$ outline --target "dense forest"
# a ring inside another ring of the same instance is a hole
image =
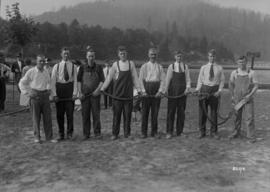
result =
[[[197,0],[111,0],[107,1],[100,1],[83,3],[73,7],[63,8],[58,11],[45,13],[34,18],[38,21],[58,24],[62,22],[71,23],[75,17],[81,24],[91,26],[99,25],[105,28],[109,28],[116,27],[121,29],[125,29],[129,28],[134,29],[140,28],[145,29],[149,32],[160,31],[158,32],[166,33],[168,26],[175,24],[178,34],[187,40],[192,37],[201,38],[205,36],[209,41],[214,41],[223,42],[226,47],[233,51],[236,55],[244,53],[248,51],[260,51],[263,59],[270,59],[270,17],[256,12],[233,8],[224,8],[214,4],[209,3],[209,1]]]
[[[41,24],[37,24],[37,33],[33,39],[32,43],[25,47],[25,56],[33,56],[39,53],[43,53],[51,58],[58,58],[59,56],[61,47],[66,46],[71,49],[72,57],[75,59],[83,58],[85,55],[86,47],[90,44],[96,51],[97,59],[113,59],[117,56],[116,52],[118,45],[124,45],[128,48],[129,54],[133,59],[139,60],[143,60],[147,58],[147,52],[150,47],[157,46],[160,51],[160,58],[165,61],[173,59],[172,54],[174,51],[180,49],[186,52],[186,59],[189,60],[206,59],[206,54],[208,49],[213,48],[217,49],[219,55],[219,59],[233,59],[233,54],[228,49],[224,47],[222,43],[217,41],[210,41],[204,36],[200,38],[196,37],[185,37],[180,35],[177,31],[175,22],[171,27],[168,27],[168,33],[156,32],[150,32],[144,29],[128,29],[122,30],[118,28],[114,27],[110,29],[104,28],[98,25],[94,26],[81,25],[75,18],[69,25],[65,23],[53,24],[46,22]],[[15,46],[9,46],[5,42],[3,33],[1,33],[0,49],[5,49],[5,52],[12,56],[20,49]],[[3,26],[6,21],[2,20]]]
[[[236,55],[244,54],[248,51],[257,51],[261,52],[261,59],[265,60],[270,59],[270,17],[251,11],[242,10],[234,8],[222,8],[218,6],[202,0],[118,0],[112,0],[108,1],[100,1],[84,3],[68,8],[63,8],[55,12],[49,12],[33,18],[37,23],[38,31],[31,44],[26,47],[25,54],[30,56],[34,55],[38,52],[42,52],[52,58],[59,58],[59,51],[62,46],[66,46],[70,47],[74,58],[83,58],[87,44],[93,46],[97,53],[99,59],[116,58],[116,49],[118,45],[127,45],[131,58],[141,60],[146,58],[147,49],[151,46],[157,46],[160,51],[160,58],[164,60],[171,60],[173,51],[177,49],[183,49],[187,54],[187,60],[197,60],[206,59],[207,49],[216,48],[219,54],[219,59],[228,60],[233,59]],[[4,32],[1,30],[7,21],[0,19],[0,49],[11,55],[18,51],[18,48],[9,46],[5,41]]]

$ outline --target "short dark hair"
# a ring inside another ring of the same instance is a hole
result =
[[[182,50],[176,50],[174,53],[174,55],[182,54],[183,55],[184,54]]]
[[[64,51],[69,51],[68,47],[62,47],[61,49],[61,53]]]
[[[122,45],[121,44],[118,48],[118,52],[127,51],[126,47]]]
[[[213,54],[211,55],[216,56],[216,50],[214,49],[212,49],[208,51],[208,54]]]

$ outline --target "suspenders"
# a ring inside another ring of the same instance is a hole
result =
[[[121,71],[119,65],[119,59],[117,62],[117,66],[119,73]],[[131,67],[130,61],[128,59],[129,66],[129,70],[127,71],[130,71]]]
[[[185,63],[184,65],[183,63],[184,69],[183,73],[184,71],[185,73],[186,67]],[[173,71],[175,71],[175,68],[173,63],[172,66]],[[179,68],[179,72],[181,68],[179,67],[181,67],[179,62],[178,64]]]

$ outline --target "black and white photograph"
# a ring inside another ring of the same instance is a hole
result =
[[[270,0],[52,0],[0,0],[0,192],[270,192]]]

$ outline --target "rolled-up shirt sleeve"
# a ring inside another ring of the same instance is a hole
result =
[[[78,91],[77,76],[77,70],[75,65],[73,65],[74,70],[73,68],[74,73],[73,84],[74,86],[73,91],[73,95],[77,95]]]
[[[203,73],[204,67],[202,66],[200,70],[197,82],[196,90],[199,91],[201,89],[203,81]]]
[[[163,68],[160,64],[159,68],[160,66],[160,85],[159,92],[162,92],[163,94],[165,87],[165,82],[166,76]]]
[[[146,64],[142,65],[142,66],[140,70],[139,77],[139,81],[141,89],[142,92],[146,92],[144,87],[144,83],[143,83],[146,77],[146,72],[147,74],[146,68]]]
[[[59,64],[55,64],[52,71],[51,82],[51,94],[52,96],[56,96],[56,83],[57,69],[57,65]]]
[[[102,86],[101,90],[104,90],[102,91],[106,90],[113,78],[116,72],[117,65],[116,67],[116,65],[118,64],[114,63],[111,68],[110,67],[109,73],[105,80],[105,81]]]
[[[224,71],[222,67],[220,67],[220,71],[221,69],[220,74],[221,72],[220,77],[219,90],[220,91],[222,91],[224,87],[225,82],[225,78]]]
[[[136,69],[135,64],[133,62],[129,62],[131,63],[131,69],[133,81],[133,83],[138,92],[142,91],[141,90],[141,86],[140,83]]]
[[[164,93],[168,92],[169,87],[173,74],[173,72],[172,65],[170,65],[167,70],[166,79],[165,83],[166,82],[165,84]]]
[[[191,84],[190,71],[188,65],[185,65],[186,69],[185,71],[186,83],[186,88],[191,88]]]
[[[30,93],[31,89],[30,87],[32,72],[31,74],[31,70],[29,71],[26,72],[26,73],[20,81],[19,83],[19,87],[23,95],[24,94]]]

